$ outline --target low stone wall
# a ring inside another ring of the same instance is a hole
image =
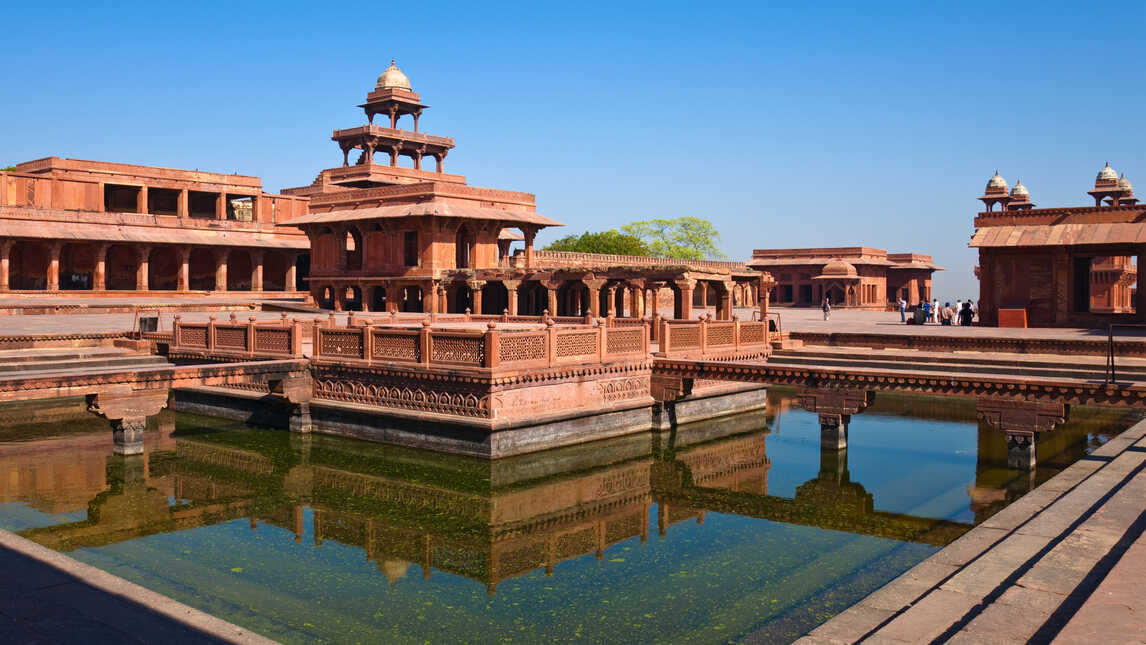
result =
[[[107,347],[115,346],[116,340],[124,338],[126,334],[122,332],[105,332],[99,333],[64,334],[44,334],[0,336],[0,350],[12,350],[42,348],[74,348]]]

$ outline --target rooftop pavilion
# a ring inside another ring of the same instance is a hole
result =
[[[933,264],[931,256],[913,253],[889,253],[885,250],[865,247],[830,247],[794,249],[756,249],[747,266],[757,270],[770,272],[776,283],[770,294],[770,301],[777,305],[818,306],[828,297],[834,306],[874,309],[882,309],[902,298],[914,304],[930,298],[932,273],[941,269]]]

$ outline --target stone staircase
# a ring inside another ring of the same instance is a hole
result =
[[[769,364],[797,367],[885,370],[899,370],[940,375],[972,375],[1059,379],[1074,379],[1088,381],[1104,381],[1106,377],[1106,362],[1104,357],[1082,356],[1056,356],[974,353],[957,353],[807,346],[800,348],[777,349],[769,359]],[[1119,382],[1146,382],[1146,360],[1125,358],[1116,360],[1116,375]]]
[[[92,347],[88,348],[30,349],[0,351],[0,379],[124,371],[148,367],[156,367],[170,364],[164,357],[134,351],[129,349],[110,347]]]

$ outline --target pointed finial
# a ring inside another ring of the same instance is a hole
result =
[[[395,59],[392,58],[390,66],[391,65],[392,67],[396,66],[396,62]]]

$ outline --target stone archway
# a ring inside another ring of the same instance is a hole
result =
[[[509,303],[508,290],[502,282],[496,281],[489,281],[482,289],[482,311],[478,313],[489,315],[501,315],[504,311],[508,309]]]
[[[150,251],[148,258],[148,290],[178,290],[179,273],[181,269],[181,260],[179,251],[171,247],[156,247]]]
[[[96,250],[93,245],[69,243],[61,247],[59,273],[59,286],[61,290],[92,290],[94,286],[94,276],[96,261]]]
[[[114,245],[108,248],[106,259],[106,289],[111,290],[136,290],[137,282],[140,258],[138,249],[134,247],[125,245]]]

